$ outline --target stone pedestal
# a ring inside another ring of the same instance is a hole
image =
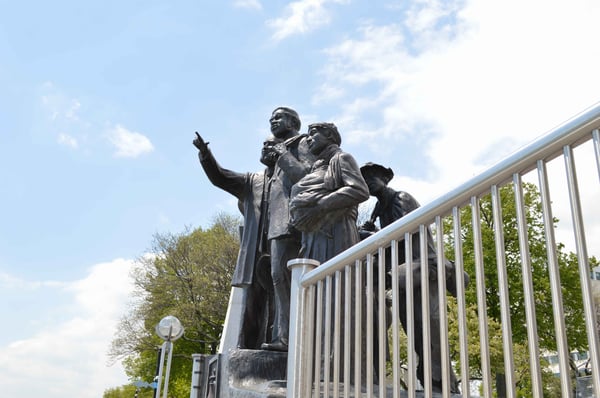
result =
[[[286,398],[286,389],[287,353],[260,350],[238,349],[241,326],[247,292],[244,288],[233,287],[231,292],[229,305],[219,349],[218,398]]]
[[[286,394],[286,389],[287,353],[257,350],[251,350],[240,349],[230,351],[229,360],[229,396],[233,398],[285,398]]]

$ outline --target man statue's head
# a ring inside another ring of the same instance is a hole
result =
[[[275,146],[283,140],[278,139],[273,136],[269,136],[263,143],[263,148],[262,146],[260,161],[265,165],[270,168],[274,166],[276,162],[278,157],[278,153],[274,149]]]
[[[301,122],[298,113],[293,109],[286,107],[279,107],[274,110],[270,119],[269,118],[271,132],[276,137],[285,139],[297,134],[301,127]]]
[[[328,146],[332,144],[341,145],[341,136],[335,124],[324,122],[309,124],[308,131],[308,136],[307,142],[310,152],[316,155],[320,153]]]
[[[360,168],[361,173],[366,182],[369,189],[369,193],[372,195],[376,195],[384,190],[387,185],[392,179],[394,176],[393,169],[385,167],[376,163],[368,162]]]

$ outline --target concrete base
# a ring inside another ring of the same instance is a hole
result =
[[[240,349],[231,352],[229,359],[229,377],[232,385],[243,385],[276,380],[285,380],[287,367],[287,352],[276,352],[260,350],[254,350]]]
[[[285,398],[287,389],[285,380],[287,367],[287,353],[283,352],[276,352],[257,350],[251,350],[239,349],[230,352],[229,361],[229,396],[237,398]]]
[[[285,398],[286,394],[285,381],[282,381],[280,385],[279,382],[265,382],[258,384],[250,385],[246,385],[245,388],[231,387],[229,391],[231,397],[242,398]],[[379,389],[376,385],[371,396],[364,387],[358,394],[354,390],[352,386],[349,390],[349,394],[345,395],[344,386],[342,382],[338,387],[338,396],[346,398],[365,398],[373,396],[380,397]],[[386,388],[385,398],[391,398],[394,396],[392,386]],[[319,391],[319,397],[324,397],[325,395],[323,382],[321,383]],[[327,396],[331,397],[335,395],[333,387],[330,384]],[[415,395],[418,398],[425,398],[426,394],[422,391],[417,391]],[[400,392],[400,398],[408,398],[408,392],[404,390]],[[434,392],[431,398],[443,398],[442,394]],[[462,398],[461,394],[452,394],[451,398]],[[312,397],[316,396],[313,391]]]

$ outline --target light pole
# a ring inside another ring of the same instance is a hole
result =
[[[184,329],[179,320],[173,316],[166,316],[157,324],[155,329],[156,333],[161,339],[165,340],[162,346],[157,384],[156,398],[160,398],[160,394],[163,368],[165,354],[168,352],[167,366],[165,376],[163,398],[167,398],[168,386],[172,355],[172,350],[173,342],[182,336],[184,332]]]

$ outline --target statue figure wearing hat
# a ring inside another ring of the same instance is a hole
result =
[[[420,206],[417,200],[407,192],[395,190],[388,186],[394,175],[392,169],[370,162],[361,167],[361,172],[368,186],[370,195],[377,197],[377,202],[368,221],[360,227],[362,238],[377,231],[375,223],[379,218],[379,223],[382,229]],[[432,385],[435,392],[442,392],[441,347],[440,334],[439,301],[437,283],[437,255],[434,241],[429,227],[427,233],[427,260],[429,271],[431,357],[432,363]],[[415,327],[414,334],[416,352],[419,358],[419,364],[417,370],[417,376],[422,385],[425,385],[424,377],[423,350],[423,327],[421,293],[421,271],[420,234],[415,232],[412,236],[413,286]],[[400,297],[406,294],[405,287],[407,269],[405,247],[404,241],[399,241],[398,246],[399,280],[397,281],[400,291]],[[446,268],[447,290],[456,297],[456,282],[454,263],[446,261]],[[407,330],[407,317],[406,304],[404,300],[400,300],[399,315],[403,328]],[[460,393],[456,376],[450,368],[450,392],[455,393]],[[391,269],[390,257],[388,253],[386,268]],[[465,273],[465,284],[469,278]]]

